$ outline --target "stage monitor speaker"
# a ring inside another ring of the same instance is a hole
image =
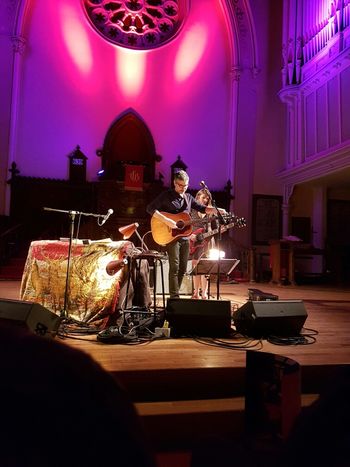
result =
[[[61,320],[59,316],[39,304],[34,302],[5,299],[0,299],[0,320],[11,320],[14,324],[24,326],[36,334],[46,337],[55,337]]]
[[[169,323],[171,330],[171,336],[176,337],[191,337],[196,336],[207,337],[222,337],[229,336],[231,332],[231,304],[229,300],[217,300],[173,299],[168,299],[166,311],[166,319]]]
[[[233,320],[237,331],[247,336],[258,338],[272,336],[285,336],[287,337],[298,336],[307,318],[307,313],[302,300],[287,300],[265,301],[255,301],[249,300],[233,314]]]

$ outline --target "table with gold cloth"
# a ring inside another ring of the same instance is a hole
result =
[[[82,244],[73,242],[71,252],[69,283],[67,298],[67,310],[68,317],[84,323],[93,323],[97,326],[102,327],[107,324],[113,313],[118,300],[121,281],[125,279],[125,271],[122,269],[113,275],[109,275],[106,270],[106,265],[111,261],[123,259],[134,246],[130,241],[112,241],[107,243]],[[23,274],[20,295],[22,300],[36,302],[55,313],[59,315],[64,307],[67,267],[67,262],[69,247],[69,242],[46,240],[44,241],[33,241],[30,246]]]

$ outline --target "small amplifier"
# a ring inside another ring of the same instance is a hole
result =
[[[268,293],[266,293],[258,289],[253,288],[249,288],[248,291],[248,298],[249,300],[258,301],[267,301],[278,300],[279,297],[276,295]]]

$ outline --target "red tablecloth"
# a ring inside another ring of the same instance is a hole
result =
[[[96,243],[85,245],[73,243],[71,254],[70,269],[66,311],[69,317],[81,322],[88,323],[94,322],[97,326],[102,327],[110,319],[119,296],[120,282],[125,275],[123,269],[111,276],[106,273],[106,266],[110,261],[122,259],[133,246],[129,240],[105,243]],[[48,240],[46,241],[33,241],[30,246],[21,283],[21,299],[39,303],[56,314],[60,314],[64,307],[68,252],[69,246],[68,242],[54,241]]]

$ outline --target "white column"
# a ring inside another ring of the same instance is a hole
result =
[[[14,58],[12,88],[11,111],[10,131],[9,140],[8,171],[11,167],[11,163],[15,162],[15,158],[17,141],[17,129],[19,109],[19,101],[20,89],[22,74],[22,65],[24,53],[26,45],[26,39],[22,36],[18,35],[11,38],[13,46]],[[8,186],[6,190],[5,199],[5,210],[6,214],[9,214],[10,208],[10,187]]]
[[[238,100],[238,94],[239,82],[242,70],[240,66],[233,66],[230,71],[230,104],[229,108],[230,110],[228,130],[229,135],[228,142],[227,173],[228,180],[230,180],[233,186],[233,192],[230,194],[234,195],[235,185],[235,177],[236,155],[237,124]],[[233,205],[231,205],[229,209],[233,210]]]
[[[284,237],[288,236],[289,232],[289,211],[290,209],[289,204],[282,204],[282,237]]]
[[[283,19],[282,42],[282,85],[283,87],[289,84],[288,79],[288,45],[289,29],[288,24],[289,18],[290,4],[289,0],[284,0],[283,5]]]
[[[321,186],[313,187],[313,199],[312,222],[312,243],[314,247],[322,249],[325,245],[326,229],[326,223],[327,201],[327,191],[325,187]]]
[[[292,194],[294,189],[294,185],[292,184],[287,184],[289,185],[284,185],[284,192],[282,208],[282,237],[285,237],[289,235],[289,224],[290,202],[290,198]]]

